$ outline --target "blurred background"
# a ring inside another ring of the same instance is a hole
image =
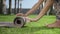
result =
[[[29,10],[33,7],[36,2],[37,4],[37,0],[0,0],[0,14],[8,15],[9,14],[14,15],[18,13],[24,13],[24,15],[27,11],[28,13],[28,9]],[[37,10],[32,14],[39,14],[39,13],[44,6],[46,2],[45,0],[40,6],[38,9],[39,10]],[[51,7],[46,14],[47,15],[55,15],[55,11],[53,10],[54,8],[54,6],[51,6]]]

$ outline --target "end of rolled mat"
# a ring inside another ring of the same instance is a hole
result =
[[[26,19],[22,17],[16,17],[14,20],[14,25],[18,27],[23,27],[25,25],[26,21]]]

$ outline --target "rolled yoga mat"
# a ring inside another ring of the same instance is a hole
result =
[[[26,19],[23,17],[16,17],[14,20],[14,25],[18,27],[23,27],[26,23]]]
[[[26,19],[22,17],[16,17],[12,23],[8,22],[0,22],[0,27],[4,27],[2,26],[7,27],[23,27],[26,23]]]

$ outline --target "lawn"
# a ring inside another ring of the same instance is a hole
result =
[[[45,16],[38,21],[36,22],[31,22],[26,24],[25,27],[21,28],[12,28],[0,27],[0,34],[60,34],[60,28],[50,28],[46,27],[46,24],[50,24],[54,22],[56,20],[55,17],[56,16],[51,16],[53,15],[49,16]],[[0,21],[9,22],[13,22],[13,19],[16,17],[13,15],[9,15],[11,16],[7,15],[9,16],[5,15],[7,16],[3,15],[5,16],[0,16]],[[33,18],[37,15],[31,15],[28,17]]]

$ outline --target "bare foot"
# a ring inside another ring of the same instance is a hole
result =
[[[56,27],[60,28],[60,20],[57,21],[53,22],[55,23],[49,24],[46,26],[51,28],[52,27]]]

